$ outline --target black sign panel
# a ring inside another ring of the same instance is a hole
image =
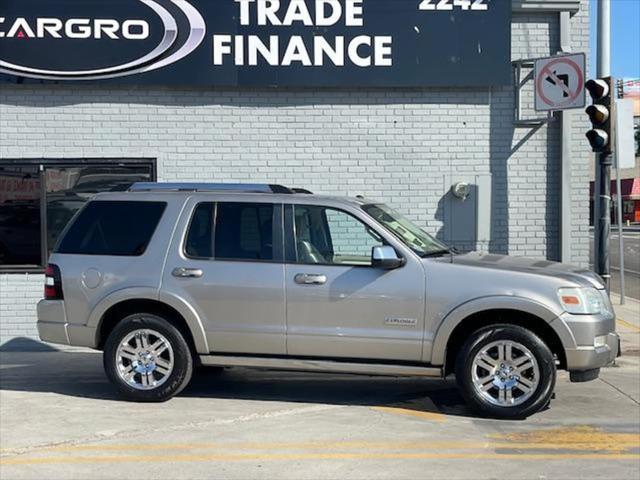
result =
[[[511,80],[510,53],[511,2],[506,0],[45,0],[0,0],[0,81],[15,83],[53,82],[58,83],[91,82],[127,84],[237,86],[392,86],[409,87],[432,86],[484,86],[509,84]]]

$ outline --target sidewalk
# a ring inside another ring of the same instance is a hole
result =
[[[616,328],[621,337],[621,343],[623,355],[628,356],[640,356],[640,301],[627,298],[624,306],[620,304],[620,296],[612,293],[611,298],[617,317]]]

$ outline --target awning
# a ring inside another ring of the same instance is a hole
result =
[[[640,200],[640,178],[634,178],[630,179],[621,179],[621,188],[622,196],[624,200]],[[611,192],[612,196],[617,194],[617,185],[615,180],[611,180]],[[594,182],[590,182],[590,196],[593,196],[594,192]]]

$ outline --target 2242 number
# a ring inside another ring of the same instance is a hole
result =
[[[419,10],[434,11],[434,10],[443,11],[451,11],[455,8],[459,8],[463,10],[484,11],[488,11],[488,5],[485,0],[423,0],[419,6]]]

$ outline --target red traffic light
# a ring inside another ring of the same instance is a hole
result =
[[[586,82],[585,87],[594,101],[600,100],[610,94],[610,90],[609,85],[606,80],[598,79],[597,80],[591,79]]]

